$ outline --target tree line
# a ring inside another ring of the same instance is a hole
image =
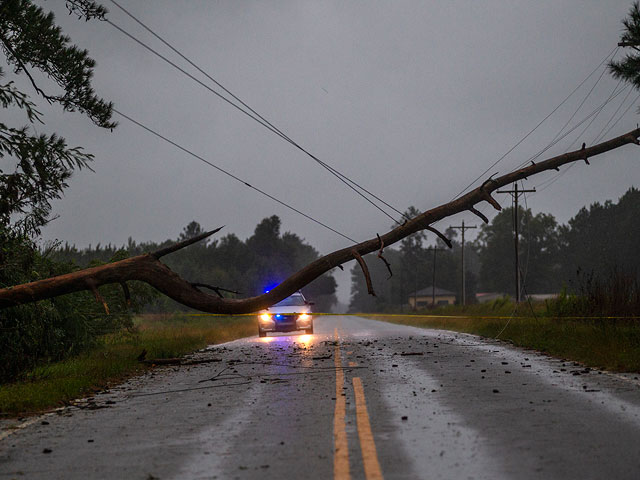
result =
[[[518,221],[520,236],[520,263],[524,294],[556,293],[565,288],[575,292],[587,277],[604,277],[616,268],[635,274],[640,271],[640,257],[636,254],[640,240],[640,227],[635,220],[640,212],[640,190],[632,187],[615,203],[610,200],[584,207],[565,225],[559,225],[553,215],[546,213],[533,214],[531,209],[519,207]],[[385,255],[392,266],[393,275],[390,279],[385,265],[374,254],[364,257],[371,271],[376,297],[369,295],[359,267],[352,268],[351,311],[385,311],[406,309],[409,297],[415,292],[432,285],[435,246],[436,286],[454,292],[459,302],[461,295],[461,246],[456,229],[447,229],[446,234],[452,241],[453,249],[448,249],[438,237],[435,243],[428,244],[427,234],[421,233],[401,241],[399,248],[387,248]],[[514,209],[504,208],[489,224],[482,225],[475,240],[465,244],[466,297],[468,303],[474,301],[475,292],[494,292],[515,296],[514,267]],[[414,216],[418,211],[411,206],[406,215]]]
[[[258,223],[252,235],[243,241],[232,232],[218,239],[202,241],[163,258],[163,262],[182,277],[194,282],[222,288],[221,293],[231,297],[247,297],[262,294],[301,268],[319,257],[318,251],[293,232],[281,232],[281,219],[274,214]],[[70,263],[81,268],[95,261],[107,262],[119,255],[128,257],[150,252],[199,235],[205,232],[197,221],[191,221],[176,239],[169,239],[162,242],[137,242],[129,238],[127,245],[120,247],[111,245],[80,248],[66,244],[54,250],[51,254],[53,260],[63,263]],[[317,310],[329,311],[336,302],[336,282],[332,274],[325,274],[303,288],[303,294],[315,302]],[[159,296],[145,306],[146,311],[174,311],[187,308],[163,296]]]

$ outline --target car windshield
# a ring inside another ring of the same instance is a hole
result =
[[[273,306],[281,307],[279,306],[302,306],[306,305],[304,299],[301,295],[293,295],[289,297],[288,297]]]

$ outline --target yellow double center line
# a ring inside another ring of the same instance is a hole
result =
[[[346,396],[344,392],[344,384],[345,378],[342,363],[338,331],[336,327],[334,334],[336,341],[334,359],[336,370],[336,401],[334,415],[334,480],[347,480],[351,479],[350,472],[348,446],[345,421],[346,415]],[[382,480],[383,478],[378,458],[368,413],[363,385],[360,378],[354,376],[353,383],[356,406],[356,420],[366,480]],[[349,362],[350,366],[354,362]]]
[[[338,337],[338,331],[336,327],[335,332],[336,345],[335,346],[334,360],[336,369],[336,400],[334,414],[334,479],[345,480],[350,479],[348,445],[345,422],[346,412],[346,397],[343,392],[344,382],[344,372],[342,368],[341,354]]]

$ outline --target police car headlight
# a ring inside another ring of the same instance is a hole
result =
[[[272,321],[271,316],[270,314],[264,313],[265,314],[261,314],[259,318],[260,318],[260,321],[264,322],[268,322]]]

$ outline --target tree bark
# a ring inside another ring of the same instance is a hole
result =
[[[437,221],[464,211],[470,211],[487,221],[474,207],[484,200],[500,211],[500,205],[490,194],[497,189],[517,181],[582,159],[588,165],[588,159],[631,143],[639,145],[640,127],[623,135],[588,148],[583,145],[581,149],[545,160],[493,179],[486,180],[481,186],[450,202],[426,211],[383,235],[333,252],[318,259],[292,275],[266,294],[243,299],[222,298],[202,292],[160,262],[159,258],[208,237],[220,229],[205,233],[197,237],[156,252],[137,256],[110,264],[81,270],[71,273],[29,283],[0,289],[0,309],[50,298],[69,293],[85,290],[95,291],[98,286],[113,283],[122,283],[132,280],[144,281],[176,301],[187,306],[204,312],[224,314],[240,314],[256,312],[270,306],[287,297],[328,271],[347,262],[380,249],[382,245],[389,246],[414,233],[424,229],[435,231],[430,225]]]

